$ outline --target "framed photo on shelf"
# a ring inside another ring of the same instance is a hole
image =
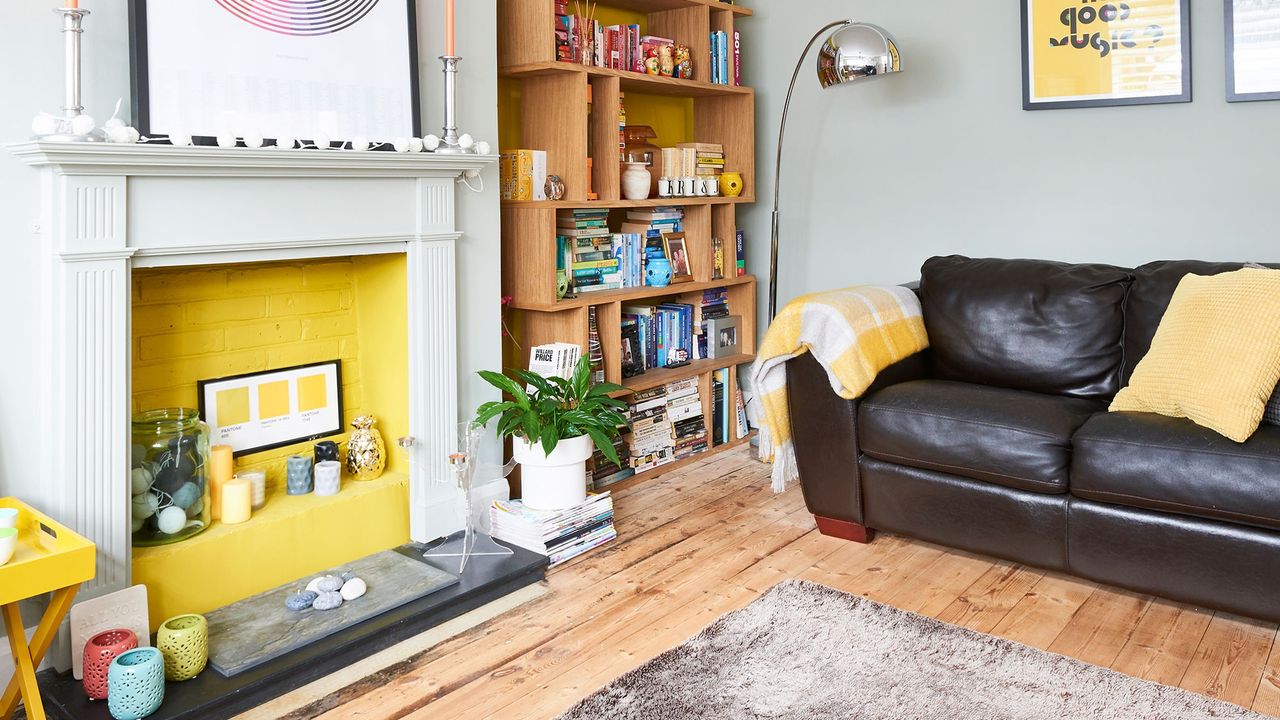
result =
[[[1280,0],[1224,0],[1226,68],[1226,95],[1229,102],[1280,99]]]
[[[202,419],[211,427],[211,443],[231,445],[234,455],[238,456],[341,433],[343,429],[343,409],[340,360],[324,362],[200,381],[197,383],[199,410]]]
[[[690,256],[686,244],[686,238],[683,232],[662,233],[665,253],[672,267],[672,283],[692,281],[694,279]]]
[[[741,316],[732,315],[724,317],[706,320],[707,346],[707,358],[718,359],[740,354],[739,343],[739,330],[741,322]]]
[[[1128,0],[1123,3],[1097,3],[1092,0],[1021,0],[1023,93],[1023,110],[1191,102],[1189,0]]]
[[[198,3],[169,0],[129,0],[134,124],[142,135],[190,134],[199,144],[212,144],[216,135],[287,137],[310,140],[322,135],[340,142],[360,135],[376,142],[420,135],[415,0],[326,0],[322,2],[258,2],[254,0],[206,0]]]

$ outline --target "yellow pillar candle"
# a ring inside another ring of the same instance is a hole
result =
[[[222,509],[221,514],[222,522],[228,524],[242,523],[250,519],[252,502],[252,488],[250,483],[245,479],[237,477],[224,484],[222,488]]]
[[[212,516],[215,521],[221,518],[222,486],[233,478],[233,450],[231,446],[219,444],[211,446],[209,450],[210,455],[209,459],[210,467],[209,477],[210,485],[210,500],[212,507]]]

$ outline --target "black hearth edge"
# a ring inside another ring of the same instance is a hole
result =
[[[514,546],[515,555],[503,557],[471,557],[460,583],[447,587],[231,678],[225,678],[210,666],[196,678],[182,683],[167,683],[164,703],[148,720],[222,720],[240,714],[481,606],[544,579],[548,558]],[[47,715],[52,720],[111,720],[106,701],[89,701],[80,682],[67,673],[45,670],[38,675]],[[396,550],[421,561],[422,546],[406,545]],[[446,565],[430,563],[451,573],[457,570]]]

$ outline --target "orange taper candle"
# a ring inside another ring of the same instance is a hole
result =
[[[67,0],[65,6],[65,7],[73,9],[78,9],[78,0]]]
[[[446,28],[445,47],[445,56],[455,56],[455,0],[445,0],[445,24]]]

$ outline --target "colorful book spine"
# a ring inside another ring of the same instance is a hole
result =
[[[740,32],[735,30],[733,36],[733,85],[737,86],[741,86],[741,77],[740,70],[741,66],[740,51]]]

